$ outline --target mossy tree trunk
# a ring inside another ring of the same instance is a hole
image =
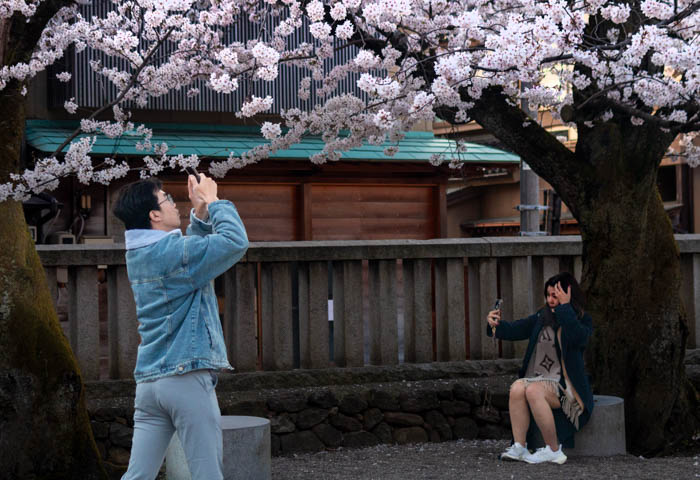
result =
[[[651,127],[635,127],[611,123],[592,129],[581,128],[578,153],[595,167],[582,188],[577,210],[583,238],[583,286],[590,299],[588,308],[595,320],[595,330],[589,357],[594,374],[594,381],[597,392],[624,397],[625,401],[627,436],[635,453],[647,454],[662,451],[668,446],[693,435],[698,411],[693,388],[685,378],[684,361],[688,328],[680,297],[680,268],[679,253],[669,218],[665,211],[656,185],[658,165],[673,137]]]
[[[628,118],[617,119],[592,128],[579,123],[576,153],[571,152],[541,127],[528,119],[521,110],[509,104],[498,89],[491,89],[485,92],[473,111],[474,118],[529,164],[535,172],[555,188],[580,224],[583,246],[582,286],[588,297],[587,309],[594,321],[594,335],[587,353],[588,367],[593,375],[594,393],[621,396],[625,399],[626,433],[631,451],[640,454],[658,453],[682,441],[691,439],[700,422],[697,397],[692,386],[685,376],[684,359],[688,331],[686,318],[680,302],[680,274],[679,251],[656,185],[658,166],[673,136],[651,125],[633,126]]]
[[[28,478],[65,480],[106,478],[93,437],[85,403],[84,391],[77,363],[58,322],[44,272],[26,224],[21,203],[13,200],[0,203],[0,298],[0,467],[3,477],[18,479]],[[0,182],[7,182],[10,173],[20,171],[20,149],[25,122],[24,103],[20,85],[14,82],[0,93]],[[29,23],[14,17],[2,39],[1,58],[5,64],[27,58],[44,24],[62,4],[50,1],[43,3],[35,19]]]

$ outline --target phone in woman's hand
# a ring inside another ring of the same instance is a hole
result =
[[[503,299],[499,298],[495,301],[494,308],[494,310],[498,310],[499,311],[502,309]],[[495,349],[497,345],[496,332],[496,327],[492,325],[492,335],[494,347]]]

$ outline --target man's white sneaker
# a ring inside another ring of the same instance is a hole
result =
[[[566,463],[567,458],[565,454],[564,454],[560,445],[558,451],[552,451],[548,445],[538,449],[533,454],[529,454],[524,457],[524,461],[531,464],[550,462],[560,464]]]
[[[516,442],[507,449],[500,455],[500,459],[504,460],[523,461],[526,455],[529,455],[529,452],[526,447]]]

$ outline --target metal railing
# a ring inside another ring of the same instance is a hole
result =
[[[581,278],[581,240],[576,236],[535,238],[510,237],[421,241],[361,241],[252,243],[245,257],[216,281],[229,360],[238,371],[276,370],[434,362],[521,356],[523,345],[510,343],[496,344],[485,334],[485,317],[497,297],[503,298],[504,319],[526,317],[543,303],[541,287],[546,279],[560,271],[569,271]],[[131,378],[139,341],[135,306],[126,271],[123,245],[37,245],[55,299],[64,299],[64,328],[86,379]],[[690,325],[689,349],[700,344],[700,235],[676,235],[681,254],[682,297]]]

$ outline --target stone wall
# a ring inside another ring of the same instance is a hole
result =
[[[226,374],[220,375],[217,393],[222,415],[249,415],[269,418],[271,423],[273,455],[341,448],[353,448],[386,443],[435,442],[461,438],[510,439],[510,425],[508,413],[508,389],[516,375],[520,360],[495,360],[375,367]],[[104,459],[116,465],[128,465],[133,428],[134,381],[112,381],[88,382],[86,386],[87,404],[96,441]],[[700,392],[700,350],[688,350],[686,357],[686,372]]]
[[[393,385],[361,386],[339,394],[330,389],[321,389],[311,392],[289,392],[267,401],[266,415],[271,419],[272,450],[275,455],[342,447],[353,448],[370,446],[382,443],[399,443],[436,442],[462,438],[466,439],[485,438],[510,438],[510,425],[507,410],[507,396],[500,387],[498,392],[487,391],[480,385],[467,381],[437,382],[427,381]],[[484,402],[486,396],[490,397],[490,405]]]
[[[499,360],[490,362],[461,362],[426,365],[286,372],[265,372],[249,374],[220,375],[217,393],[222,415],[249,415],[270,418],[273,455],[340,448],[354,448],[386,443],[436,442],[462,438],[510,438],[507,390],[516,377],[517,361]],[[133,430],[133,400],[135,385],[127,380],[87,383],[88,408],[96,441],[104,459],[116,465],[128,465]],[[364,380],[361,384],[351,383],[359,379]],[[285,388],[270,388],[277,385]]]
[[[404,382],[396,383],[273,390],[258,393],[252,399],[247,392],[240,395],[223,392],[219,399],[223,415],[251,415],[270,418],[271,424],[273,455],[333,449],[340,447],[353,448],[389,443],[437,442],[455,439],[497,439],[510,438],[510,424],[508,414],[507,386],[515,379],[514,375],[487,379]],[[103,457],[112,463],[120,465],[128,464],[133,428],[133,406],[117,402],[111,407],[102,406],[90,412],[94,435]]]

